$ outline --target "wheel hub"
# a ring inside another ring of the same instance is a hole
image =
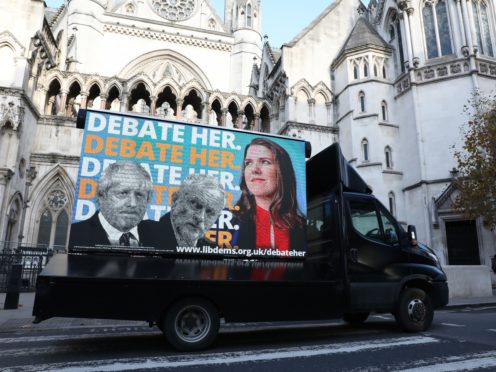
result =
[[[203,338],[209,332],[211,325],[211,321],[207,312],[201,307],[190,306],[184,309],[177,315],[175,323],[176,333],[184,342],[195,342]]]
[[[420,322],[424,320],[426,316],[427,312],[426,306],[425,305],[423,301],[419,299],[413,299],[408,305],[408,315],[411,320],[416,322]]]

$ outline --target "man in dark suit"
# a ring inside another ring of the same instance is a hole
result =
[[[167,247],[188,247],[215,246],[214,242],[204,237],[205,232],[208,231],[219,217],[224,206],[225,198],[225,191],[216,179],[208,175],[197,174],[195,175],[189,175],[182,184],[181,188],[172,195],[171,211],[163,216],[160,220],[161,229],[160,238],[160,246]]]
[[[128,247],[155,246],[158,223],[154,221],[142,221],[152,194],[152,184],[150,176],[144,168],[137,163],[129,161],[119,161],[108,166],[103,172],[98,182],[97,189],[97,199],[100,209],[91,217],[87,220],[72,224],[69,243],[69,249],[78,246],[91,247],[100,245],[105,246],[124,246]]]

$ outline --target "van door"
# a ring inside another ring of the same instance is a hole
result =
[[[345,281],[344,267],[343,260],[343,252],[339,242],[338,206],[334,193],[332,195],[316,200],[310,202],[307,211],[307,250],[305,264],[312,267],[319,273],[316,277],[325,282],[327,287],[326,294],[319,302],[319,307],[325,307],[328,314],[340,314],[344,311]]]
[[[399,238],[400,229],[397,223],[385,208],[375,198],[353,195],[346,195],[348,222],[348,275],[350,286],[350,304],[353,310],[389,310],[394,302],[395,292],[402,276],[398,272],[397,265],[407,259],[406,253],[401,250]]]

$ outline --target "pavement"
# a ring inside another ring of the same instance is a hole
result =
[[[55,317],[44,321],[38,324],[32,324],[33,319],[32,312],[35,293],[21,293],[20,295],[18,308],[13,310],[4,310],[5,293],[0,293],[0,333],[14,332],[50,330],[87,328],[124,328],[149,326],[146,322],[142,321],[109,320],[103,319],[66,318]],[[485,297],[457,298],[451,298],[445,308],[450,309],[474,307],[496,306],[496,289],[493,289],[493,296]]]

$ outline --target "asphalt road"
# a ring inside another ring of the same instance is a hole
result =
[[[338,321],[276,325],[270,324],[224,326],[216,343],[209,350],[195,353],[177,353],[166,344],[162,335],[156,328],[140,327],[107,327],[34,331],[19,331],[0,334],[0,371],[148,371],[152,370],[211,371],[339,371],[451,371],[473,370],[496,371],[496,306],[438,311],[431,330],[418,334],[408,334],[400,331],[390,315],[374,315],[362,326],[350,326]]]

